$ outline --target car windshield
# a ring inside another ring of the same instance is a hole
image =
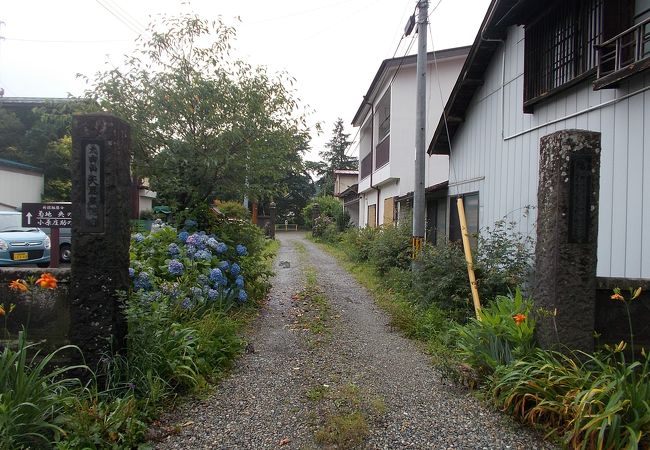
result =
[[[15,232],[32,231],[36,231],[36,228],[23,228],[21,222],[21,214],[0,214],[0,232]]]

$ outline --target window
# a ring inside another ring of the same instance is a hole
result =
[[[476,248],[477,244],[477,238],[479,227],[479,194],[476,193],[462,195],[465,213],[470,240],[472,248]],[[450,197],[449,209],[450,213],[449,220],[449,241],[458,241],[462,239],[461,230],[457,206],[457,197]]]
[[[392,224],[394,221],[394,197],[389,197],[384,200],[383,223],[385,225]]]
[[[377,226],[376,219],[376,205],[369,205],[368,207],[367,226],[373,228]]]
[[[524,86],[524,112],[530,112],[533,104],[554,91],[567,87],[586,76],[594,73],[597,65],[597,51],[595,46],[601,42],[602,30],[603,0],[566,0],[557,2],[543,15],[536,20],[526,25],[525,36]]]
[[[389,135],[390,131],[390,120],[391,98],[391,92],[390,87],[384,95],[378,104],[375,113],[377,117],[378,131],[378,142],[380,142]]]
[[[428,199],[427,204],[426,235],[426,241],[434,245],[438,245],[445,242],[447,203],[447,198]]]

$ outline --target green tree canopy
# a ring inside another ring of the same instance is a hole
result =
[[[348,134],[344,132],[343,118],[338,118],[335,123],[332,133],[332,137],[329,142],[325,144],[325,149],[319,152],[322,161],[316,163],[312,163],[310,168],[316,172],[320,177],[317,183],[319,190],[319,195],[334,195],[334,170],[356,170],[358,166],[358,159],[346,154],[351,144]]]
[[[287,175],[302,169],[301,152],[308,147],[308,135],[305,122],[290,86],[293,81],[284,74],[270,75],[264,67],[255,67],[230,57],[230,42],[235,30],[219,21],[208,21],[196,15],[187,14],[174,17],[163,17],[150,25],[144,36],[137,41],[135,53],[125,60],[123,67],[97,73],[87,96],[96,99],[102,107],[131,124],[134,149],[134,168],[137,175],[150,176],[152,188],[157,191],[161,200],[181,209],[216,198],[241,200],[245,196],[255,201],[276,196],[284,192]]]

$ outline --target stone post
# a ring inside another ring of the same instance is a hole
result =
[[[271,239],[275,239],[275,235],[276,209],[276,203],[272,201],[269,208],[270,210],[270,219],[269,217],[270,223],[270,235]]]
[[[119,292],[126,292],[130,286],[128,277],[130,236],[129,217],[131,209],[130,144],[130,130],[128,125],[114,116],[99,113],[74,116],[72,132],[73,151],[72,190],[72,244],[75,254],[72,263],[70,342],[82,348],[88,367],[95,370],[102,356],[124,351],[126,347],[126,321],[122,312]]]
[[[536,330],[539,343],[546,348],[554,347],[558,344],[587,351],[593,350],[594,340],[597,250],[600,153],[600,133],[580,130],[564,130],[542,137],[540,141],[540,153],[536,255],[536,275],[534,295],[535,306],[547,312],[540,315]]]

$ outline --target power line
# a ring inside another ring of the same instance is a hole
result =
[[[95,0],[96,2],[123,24],[133,32],[138,35],[141,34],[141,30],[135,25],[129,22],[128,18],[123,17],[123,16],[116,12],[104,3],[103,4],[103,0]]]
[[[114,7],[122,16],[126,18],[140,30],[145,30],[146,26],[142,24],[139,20],[132,15],[121,7],[120,4],[113,0],[103,0]]]
[[[30,39],[16,38],[12,38],[6,37],[5,40],[14,42],[35,43],[52,43],[75,44],[88,44],[111,43],[128,42],[132,42],[132,40],[61,40],[39,39]]]

